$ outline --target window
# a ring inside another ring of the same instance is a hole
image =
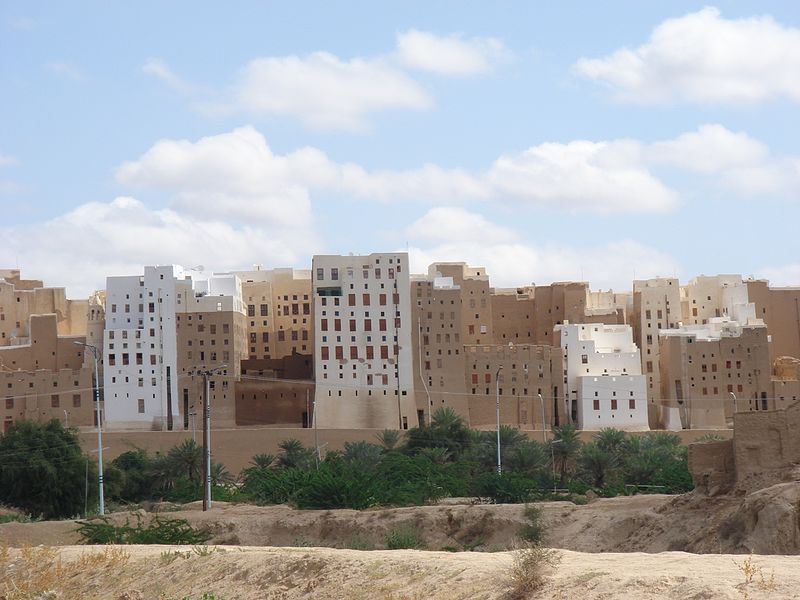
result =
[[[636,402],[634,398],[630,398],[629,401],[629,409],[631,410],[635,410],[636,406]]]
[[[156,365],[157,363],[156,359],[156,355],[150,355],[150,364],[152,365]]]
[[[381,348],[380,357],[383,359],[388,359],[388,346],[383,345]]]
[[[356,302],[356,295],[351,293],[352,294],[348,294],[348,306],[355,306]]]
[[[617,410],[617,399],[612,398],[611,401],[611,410]]]
[[[646,370],[648,373],[652,373],[653,371],[653,362],[651,361],[647,361],[646,364]]]
[[[371,319],[365,319],[364,322],[364,331],[370,332],[372,331],[371,326]]]
[[[142,415],[145,411],[145,406],[144,399],[138,399],[138,413]]]
[[[324,331],[328,331],[328,320],[326,319],[322,319],[321,322],[321,330]]]
[[[335,349],[335,355],[336,359],[341,360],[343,359],[343,347],[341,346],[336,346]]]
[[[255,305],[250,304],[248,307],[247,311],[248,317],[254,317],[255,315]]]
[[[339,275],[338,268],[334,268],[336,267],[332,268],[331,269],[331,279],[333,280],[337,280],[339,279]]]
[[[581,363],[584,364],[588,364],[588,355],[586,354],[582,354],[581,357]]]
[[[362,295],[362,304],[365,306],[370,306],[370,295],[366,293]]]
[[[354,319],[350,319],[349,322],[349,329],[351,332],[355,332],[356,330],[356,320]]]
[[[60,406],[60,401],[59,396],[58,394],[54,394],[52,395],[51,396],[51,407],[54,408],[59,408]]]
[[[5,406],[7,410],[10,410],[14,408],[14,398],[12,397],[7,397],[5,400]]]
[[[366,358],[369,359],[373,359],[374,357],[374,347],[372,346],[367,346],[366,349]]]
[[[386,319],[379,319],[379,330],[382,331],[386,331],[387,329],[386,323]]]
[[[350,349],[350,358],[353,359],[358,359],[358,350],[357,346],[351,346]]]
[[[387,295],[383,293],[379,295],[379,303],[381,306],[385,306],[387,302]]]
[[[334,330],[337,331],[341,331],[341,319],[334,319]]]
[[[600,403],[599,399],[594,399],[593,402],[593,408],[595,411],[599,411],[600,409]]]
[[[143,354],[141,353],[136,353],[136,364],[138,365],[142,365],[143,363]]]
[[[316,271],[316,279],[319,280],[323,280],[324,278],[324,269],[322,268],[317,268]]]
[[[328,360],[329,358],[329,348],[326,346],[322,346],[321,349],[321,360]]]
[[[260,315],[263,316],[268,316],[268,305],[266,304],[261,304],[260,307]]]

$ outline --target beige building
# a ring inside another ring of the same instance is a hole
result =
[[[563,402],[561,387],[562,358],[560,350],[544,345],[532,345],[534,308],[532,297],[521,290],[491,290],[485,269],[460,263],[434,263],[426,276],[414,276],[411,282],[412,316],[415,322],[412,340],[414,348],[415,393],[419,422],[426,422],[437,408],[450,407],[472,427],[492,427],[496,422],[497,370],[503,366],[500,382],[501,422],[527,429],[541,429],[543,408],[547,427],[564,420],[564,415],[558,412],[559,401]]]
[[[780,357],[774,361],[772,375],[772,396],[777,409],[782,409],[800,400],[800,359],[792,357]]]
[[[771,356],[773,360],[785,356],[794,357],[800,359],[800,287],[770,287],[766,280],[749,280],[745,282],[749,299],[755,306],[755,315],[766,323],[772,341],[771,350]]]
[[[0,347],[0,387],[2,399],[0,406],[0,418],[5,432],[15,421],[23,420],[46,421],[57,419],[73,428],[94,425],[94,410],[93,363],[85,364],[83,348],[74,342],[85,342],[85,336],[71,335],[59,335],[57,314],[31,315],[26,321],[27,338],[24,343]]]
[[[633,328],[634,340],[641,351],[642,372],[647,379],[648,415],[650,427],[655,428],[659,426],[660,418],[659,402],[661,397],[659,334],[660,329],[675,329],[681,325],[681,294],[678,280],[674,278],[656,278],[647,280],[634,280],[633,285],[633,306],[630,321]]]
[[[248,359],[277,359],[294,354],[312,355],[313,350],[312,284],[310,270],[277,269],[245,271],[234,272],[242,280],[242,296],[247,308],[247,321]]]
[[[0,346],[24,343],[30,336],[29,316],[36,314],[56,314],[57,330],[60,335],[83,335],[86,331],[88,300],[66,300],[65,289],[60,287],[45,287],[42,281],[22,279],[19,269],[0,269]]]
[[[659,341],[662,398],[660,404],[661,426],[666,429],[723,428],[732,421],[735,401],[737,411],[771,410],[775,408],[769,356],[769,340],[766,327],[757,321],[742,325],[725,317],[708,318],[706,325],[686,326],[673,330],[662,330]]]

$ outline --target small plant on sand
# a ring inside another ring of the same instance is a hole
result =
[[[425,545],[424,541],[417,530],[409,527],[399,527],[391,530],[386,534],[384,538],[387,548],[391,550],[406,549],[423,549]]]
[[[505,596],[505,600],[521,600],[529,598],[531,594],[537,591],[545,584],[552,572],[560,562],[561,558],[557,551],[545,547],[540,544],[532,543],[521,549],[516,551],[514,555],[514,560],[509,574],[511,586]]]
[[[542,543],[545,532],[544,524],[542,522],[542,509],[535,505],[525,505],[524,514],[528,522],[520,528],[518,534],[521,539],[527,542],[534,543]]]
[[[758,588],[767,592],[773,592],[776,588],[775,577],[774,572],[770,572],[769,576],[765,576],[762,567],[754,563],[752,555],[750,555],[745,560],[740,563],[733,561],[736,566],[745,577],[745,582],[739,590],[745,600],[750,597],[746,587],[755,582]]]

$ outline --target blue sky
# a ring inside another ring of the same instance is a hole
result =
[[[797,133],[800,84],[800,7],[796,2],[647,3],[411,2],[376,3],[18,2],[0,2],[0,262],[80,295],[102,286],[105,276],[139,272],[142,264],[174,262],[219,270],[261,265],[309,267],[311,254],[409,249],[416,271],[432,260],[464,260],[487,267],[494,283],[505,286],[584,278],[595,287],[629,289],[632,277],[730,272],[767,277],[777,285],[800,284],[796,226],[800,212],[800,151]]]

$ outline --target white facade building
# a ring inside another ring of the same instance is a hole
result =
[[[176,326],[176,315],[187,312],[244,311],[241,295],[241,283],[235,275],[213,276],[206,280],[193,281],[180,265],[146,266],[142,276],[107,277],[105,331],[103,335],[105,420],[109,429],[134,429],[161,430],[177,428],[180,421],[178,390],[180,375]]]
[[[408,255],[404,253],[382,253],[365,256],[314,256],[312,266],[314,313],[314,328],[315,409],[318,426],[332,428],[407,428],[418,424],[413,388],[410,294]]]
[[[639,350],[633,341],[631,326],[625,325],[584,324],[565,324],[556,326],[556,331],[560,332],[561,345],[565,358],[565,386],[569,400],[569,409],[578,428],[594,430],[606,427],[628,430],[649,430],[648,419],[646,377],[642,375]]]

